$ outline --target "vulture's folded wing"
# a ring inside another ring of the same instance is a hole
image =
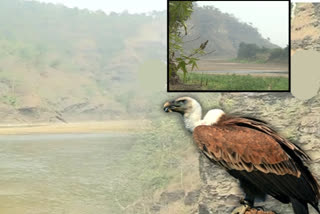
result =
[[[254,169],[265,173],[273,173],[277,175],[282,175],[289,174],[298,177],[301,175],[299,168],[294,161],[274,138],[274,137],[257,130],[239,126],[199,126],[194,129],[193,136],[194,140],[198,146],[208,158],[217,163],[230,170],[244,170],[251,173]]]

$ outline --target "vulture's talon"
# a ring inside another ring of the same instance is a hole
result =
[[[245,214],[246,211],[250,210],[250,206],[246,204],[245,204],[241,205],[241,206],[234,209],[231,214]]]
[[[239,201],[239,203],[243,205],[244,203],[245,205],[245,200],[242,196]]]
[[[241,205],[248,205],[249,207],[253,207],[253,202],[251,201],[249,201],[243,198],[241,198],[239,202]]]
[[[258,210],[264,211],[264,207],[260,206],[255,206],[257,207],[253,207]]]

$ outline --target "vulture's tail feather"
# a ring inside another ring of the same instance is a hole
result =
[[[317,212],[319,214],[320,214],[320,211],[318,205],[312,205]]]
[[[309,214],[308,207],[307,203],[305,202],[303,202],[293,198],[290,198],[290,200],[292,204],[293,210],[295,214]]]

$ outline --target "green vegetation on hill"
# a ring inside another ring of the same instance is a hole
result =
[[[38,120],[49,121],[57,114],[68,120],[92,120],[132,116],[141,110],[137,102],[143,97],[138,90],[137,70],[144,62],[153,59],[160,61],[165,59],[165,47],[166,39],[165,28],[166,13],[155,11],[149,14],[112,13],[108,15],[101,11],[82,10],[75,8],[69,8],[59,5],[41,3],[34,1],[8,0],[1,0],[0,6],[0,108],[4,110],[0,114],[4,121],[26,121]],[[22,114],[28,108],[28,115]]]
[[[109,58],[124,48],[125,39],[136,34],[139,26],[150,21],[150,17],[143,15],[132,15],[124,13],[120,14],[112,13],[108,15],[101,11],[94,12],[86,10],[80,10],[76,8],[71,9],[61,5],[43,4],[32,1],[6,0],[2,0],[0,4],[0,23],[1,27],[0,32],[2,43],[9,42],[17,44],[14,51],[19,51],[19,56],[28,59],[37,57],[37,54],[46,55],[53,52],[58,52],[61,56],[60,60],[64,62],[63,57],[72,57],[79,51],[97,51],[100,57],[107,63]],[[1,52],[7,52],[13,49],[9,44],[8,50],[1,48]],[[51,63],[55,64],[53,59]]]
[[[273,62],[284,63],[288,63],[289,53],[288,46],[285,48],[274,48],[272,49],[264,47],[260,48],[258,45],[250,43],[251,44],[248,44],[243,42],[241,43],[240,43],[236,60],[241,61],[249,62],[253,61],[262,63]]]

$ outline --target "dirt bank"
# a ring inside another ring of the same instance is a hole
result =
[[[134,132],[140,130],[148,124],[148,121],[123,120],[113,120],[115,121],[95,122],[89,122],[69,123],[65,124],[57,123],[25,124],[6,124],[0,125],[0,135],[28,134],[38,134],[73,133],[100,133],[112,131],[115,132]]]

